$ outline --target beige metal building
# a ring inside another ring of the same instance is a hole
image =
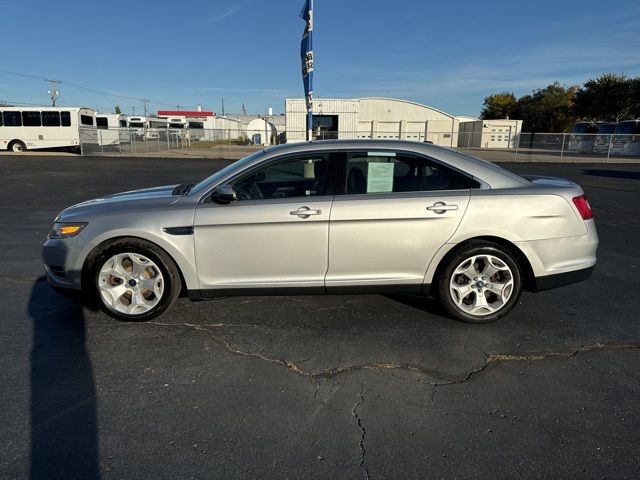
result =
[[[458,147],[484,148],[515,148],[517,144],[522,127],[523,120],[500,119],[502,120],[478,120],[470,122],[461,122],[459,126]]]
[[[419,141],[430,141],[439,145],[454,147],[458,145],[459,120],[454,116],[429,106],[403,100],[384,98],[363,98],[359,99],[315,99],[314,104],[314,138],[319,139],[339,138],[344,139],[364,138],[385,139],[399,139]],[[306,107],[304,99],[286,99],[285,104],[287,142],[303,141],[306,139]]]

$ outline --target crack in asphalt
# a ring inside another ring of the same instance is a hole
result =
[[[0,276],[0,282],[7,283],[26,283],[30,284],[39,283],[46,283],[46,278],[41,275],[18,275],[4,274]]]
[[[366,430],[363,425],[360,417],[357,412],[357,408],[364,402],[364,395],[361,393],[359,393],[359,399],[354,405],[351,412],[353,417],[356,419],[357,424],[361,431],[361,437],[359,442],[359,446],[361,453],[361,457],[359,465],[361,470],[363,470],[367,480],[370,480],[370,475],[368,470],[365,466],[366,449],[364,444],[366,435]]]
[[[206,324],[201,325],[185,323],[170,323],[148,322],[158,326],[179,326],[206,332],[215,340],[222,345],[230,352],[236,355],[257,358],[270,363],[279,364],[297,374],[312,380],[319,379],[327,379],[363,370],[402,370],[437,379],[440,382],[429,382],[434,386],[443,386],[464,383],[468,381],[473,377],[483,372],[492,365],[500,363],[515,362],[529,362],[542,361],[549,358],[570,358],[582,353],[599,350],[636,349],[640,348],[640,341],[596,343],[579,347],[566,352],[552,352],[525,354],[503,354],[491,353],[486,355],[485,362],[479,367],[468,372],[461,376],[453,376],[444,374],[434,369],[415,364],[394,362],[359,364],[343,367],[337,367],[311,372],[306,370],[294,362],[282,358],[272,357],[256,352],[248,352],[232,346],[231,342],[215,334],[212,329],[223,328],[230,325],[222,323]]]

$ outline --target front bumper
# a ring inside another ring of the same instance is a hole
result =
[[[82,289],[82,268],[88,248],[88,243],[79,235],[74,237],[61,239],[48,239],[43,246],[42,257],[48,282],[54,287],[78,290]]]

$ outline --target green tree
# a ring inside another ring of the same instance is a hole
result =
[[[574,102],[574,113],[578,118],[588,120],[619,121],[630,118],[640,117],[640,77],[632,78],[622,74],[607,73],[597,78],[589,80],[576,92]]]
[[[568,87],[557,82],[542,89],[534,90],[532,94],[521,97],[513,114],[515,118],[523,120],[523,131],[532,132],[558,132],[569,131],[575,122],[573,111],[573,98],[578,87],[574,86]]]
[[[482,119],[502,119],[511,117],[515,111],[517,106],[517,100],[513,92],[501,92],[485,97],[480,117]]]
[[[116,105],[115,108],[115,112],[116,114],[120,114],[122,113],[120,108],[119,105]]]

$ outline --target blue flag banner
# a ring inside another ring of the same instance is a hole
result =
[[[313,120],[313,46],[312,38],[313,32],[313,0],[306,0],[300,16],[306,23],[301,42],[301,57],[302,75],[305,93],[307,112],[307,141],[312,140]]]

